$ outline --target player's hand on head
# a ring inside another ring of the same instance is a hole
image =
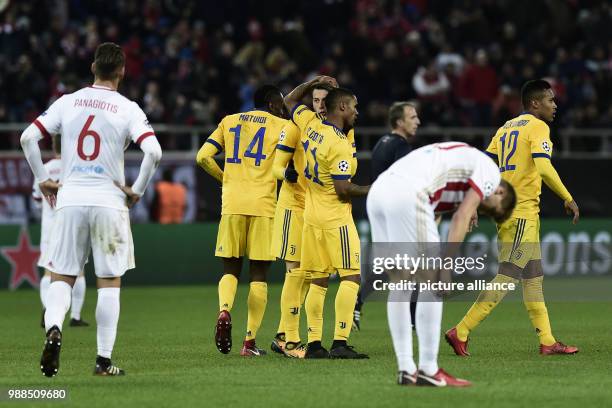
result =
[[[580,214],[579,212],[579,208],[577,204],[573,199],[572,201],[568,201],[564,202],[564,206],[565,210],[568,215],[573,215],[572,223],[575,224],[579,221]]]
[[[114,183],[117,187],[121,189],[122,191],[126,196],[126,204],[128,208],[132,208],[140,199],[140,195],[136,194],[132,189],[132,187],[128,186],[124,186],[119,183],[115,181]]]
[[[45,199],[49,204],[53,208],[55,208],[57,196],[57,193],[61,185],[57,182],[51,179],[48,179],[38,184],[39,185],[40,190]]]

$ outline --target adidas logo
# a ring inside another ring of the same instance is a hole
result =
[[[247,334],[245,335],[250,337],[251,335],[251,331],[249,330],[245,333]]]
[[[223,247],[221,246],[219,246],[218,249],[218,251],[223,251]]]

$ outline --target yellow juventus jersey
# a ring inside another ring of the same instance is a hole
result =
[[[291,153],[293,154],[292,158],[294,167],[298,173],[298,178],[296,183],[291,183],[285,180],[282,184],[278,199],[278,205],[284,208],[294,210],[303,210],[304,206],[306,190],[306,184],[307,180],[304,176],[305,161],[303,149],[300,142],[300,130],[292,121],[288,121],[284,128],[282,129],[276,149]]]
[[[225,151],[225,162],[223,175],[222,196],[222,214],[236,214],[273,217],[275,211],[277,182],[271,170],[274,157],[275,148],[281,131],[288,121],[263,110],[254,110],[248,112],[240,113],[226,116],[206,141],[214,145],[220,151]]]
[[[550,131],[548,125],[543,121],[528,113],[524,113],[517,117],[506,122],[496,133],[486,151],[491,157],[497,159],[502,178],[512,184],[517,194],[517,204],[512,215],[514,218],[538,219],[542,179],[536,167],[534,159],[541,159],[550,160],[552,153],[553,145],[550,139]]]
[[[291,153],[294,167],[298,173],[298,181],[294,183],[283,181],[279,195],[277,205],[287,209],[296,210],[304,210],[305,204],[306,180],[304,176],[305,165],[303,148],[298,148],[300,145],[300,129],[291,121],[288,122],[280,133],[279,142],[276,149]],[[351,144],[353,152],[351,166],[355,175],[357,167],[356,148],[354,132],[352,128],[347,134],[347,141]],[[318,119],[323,120],[321,116],[317,114]]]
[[[353,164],[353,149],[346,135],[339,129],[323,120],[305,105],[299,105],[294,108],[291,116],[293,121],[299,128],[301,132],[301,144],[305,157],[304,176],[307,180],[307,185],[304,218],[305,223],[324,229],[336,228],[353,222],[350,203],[341,202],[335,192],[333,180],[349,180],[354,175]]]

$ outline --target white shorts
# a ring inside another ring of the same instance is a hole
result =
[[[440,243],[440,238],[436,223],[433,209],[426,193],[420,189],[410,185],[410,180],[385,171],[373,184],[367,198],[367,212],[371,226],[372,242],[400,242],[423,243]]]
[[[90,252],[92,251],[96,276],[103,278],[118,277],[123,275],[125,271],[135,267],[133,242],[130,225],[129,212],[112,208],[93,206],[68,206],[57,210],[52,235],[49,245],[45,268],[60,275],[78,276],[83,268]]]
[[[49,242],[46,240],[41,240],[39,247],[40,251],[40,254],[37,266],[42,268],[46,268],[47,266],[48,261],[46,260],[48,257]]]

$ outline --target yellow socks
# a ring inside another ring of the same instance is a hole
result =
[[[323,312],[327,288],[322,287],[312,283],[306,297],[305,306],[307,315],[308,333],[308,342],[321,341],[322,336],[323,316]]]
[[[528,313],[529,317],[542,345],[549,346],[556,342],[555,338],[553,337],[546,306],[544,300],[542,286],[543,280],[543,276],[542,276],[530,279],[525,279],[522,281],[523,289],[523,301]]]
[[[245,340],[251,340],[256,338],[257,332],[260,326],[265,312],[267,301],[267,282],[251,282],[247,303],[248,308],[247,331]]]
[[[298,269],[293,269],[286,273],[281,298],[281,324],[280,322],[278,333],[285,333],[285,341],[296,343],[300,341],[299,331],[299,327],[301,300],[301,293],[304,281],[305,271]]]
[[[466,341],[470,332],[482,322],[505,296],[508,291],[501,291],[494,290],[490,291],[482,291],[479,295],[476,301],[468,311],[462,320],[456,325],[458,340]],[[500,274],[499,274],[490,282],[495,283],[513,283],[517,284],[519,280]]]
[[[304,278],[301,290],[301,295],[300,299],[301,301],[300,305],[304,305],[306,297],[309,290],[312,279],[310,273],[305,271],[303,271],[304,275]]]
[[[350,334],[353,318],[354,309],[359,289],[359,284],[344,279],[340,284],[335,300],[335,323],[334,340],[347,340]]]
[[[230,274],[225,274],[220,280],[218,285],[219,307],[220,311],[224,310],[231,311],[234,301],[237,289],[238,279],[234,275]]]

